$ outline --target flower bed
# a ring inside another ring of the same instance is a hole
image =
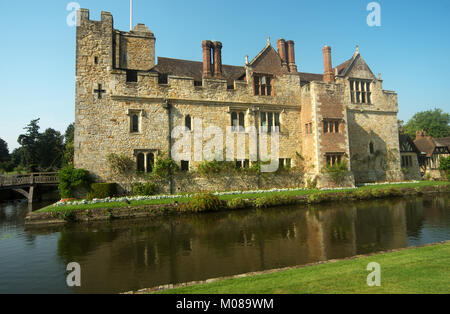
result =
[[[161,200],[168,199],[172,199],[174,200],[182,198],[191,197],[196,194],[188,194],[186,195],[169,195],[147,196],[132,196],[112,198],[98,199],[94,199],[91,201],[83,200],[77,201],[72,199],[68,199],[62,200],[58,202],[53,205],[55,207],[61,207],[73,205],[86,205],[106,203],[141,201]],[[219,196],[231,195],[254,194],[263,194],[268,193],[283,192],[300,191],[307,190],[306,188],[302,188],[290,189],[287,188],[283,189],[258,190],[248,191],[239,191],[217,192],[212,195]]]

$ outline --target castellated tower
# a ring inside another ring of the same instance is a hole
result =
[[[105,111],[111,104],[111,91],[115,88],[112,74],[116,71],[126,71],[127,76],[137,76],[137,71],[148,71],[155,66],[155,45],[156,39],[151,31],[143,24],[139,24],[130,32],[123,32],[114,29],[113,16],[108,12],[101,12],[101,21],[90,20],[89,10],[81,9],[79,13],[80,24],[77,28],[76,37],[76,104],[75,159],[76,167],[91,169],[95,167],[101,171],[105,170],[99,154],[104,155],[105,150],[100,144],[105,141],[101,119],[105,117]]]

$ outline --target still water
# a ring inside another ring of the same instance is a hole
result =
[[[23,202],[9,202],[0,204],[0,293],[115,293],[152,287],[163,284],[187,282],[243,273],[303,264],[331,259],[342,258],[360,254],[450,240],[450,194],[430,197],[338,203],[307,207],[292,207],[187,216],[164,217],[151,220],[105,222],[86,225],[81,224],[62,227],[24,229],[24,218],[28,210],[28,204]],[[82,288],[70,288],[66,286],[66,265],[72,261],[81,264]],[[47,204],[35,204],[42,207]]]

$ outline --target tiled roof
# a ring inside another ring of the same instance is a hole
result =
[[[158,64],[150,71],[163,74],[194,78],[195,81],[202,81],[203,69],[203,62],[158,57]],[[232,85],[234,81],[242,79],[246,73],[244,67],[237,66],[223,65],[222,70],[224,78],[228,80],[228,84]],[[303,73],[299,73],[301,80],[305,82],[318,81],[323,81],[323,74]]]
[[[444,138],[433,138],[437,146],[443,147],[447,146],[450,150],[450,137],[446,137]]]
[[[196,81],[202,81],[203,69],[203,63],[201,62],[185,60],[174,59],[159,57],[158,60],[158,64],[151,70],[161,74],[165,74],[186,77],[192,77]],[[228,84],[233,84],[235,80],[239,80],[243,76],[245,75],[245,67],[222,65],[223,78],[228,80]]]
[[[433,138],[430,136],[424,136],[426,137],[421,137],[415,140],[414,142],[420,151],[426,153],[427,157],[431,157],[437,147],[447,147],[450,151],[450,137],[442,138]]]

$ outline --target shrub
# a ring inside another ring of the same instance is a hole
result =
[[[270,207],[287,205],[291,205],[296,203],[296,199],[294,196],[284,195],[268,195],[270,196],[265,196],[257,198],[254,202],[254,206],[257,208],[266,208]]]
[[[439,169],[441,172],[442,178],[445,180],[450,181],[450,156],[448,157],[441,157],[440,160],[440,165]]]
[[[360,189],[362,190],[357,190],[353,191],[353,194],[356,199],[360,200],[364,200],[371,199],[372,197],[372,192],[370,190],[366,190]]]
[[[153,171],[154,174],[162,178],[167,178],[171,176],[180,170],[179,166],[178,165],[175,161],[170,158],[158,158],[155,164]]]
[[[218,197],[212,194],[206,193],[200,193],[192,197],[188,203],[182,204],[181,209],[183,211],[193,212],[197,213],[201,212],[218,211],[224,206]]]
[[[401,189],[391,187],[391,188],[388,189],[384,191],[385,195],[386,196],[390,197],[403,196],[403,193]]]
[[[117,192],[117,187],[115,183],[95,183],[91,185],[91,190],[87,195],[87,200],[98,199],[104,199],[109,197],[113,197]]]
[[[133,183],[132,186],[132,194],[135,196],[148,196],[157,195],[159,191],[159,186],[153,183],[147,182],[145,183]]]
[[[385,193],[383,189],[375,189],[371,191],[372,196],[375,198],[383,198],[385,195]]]
[[[87,171],[83,169],[75,169],[73,165],[70,165],[60,170],[58,175],[59,181],[59,188],[62,198],[70,198],[74,197],[74,193],[77,188],[88,187],[91,180]]]
[[[197,171],[202,175],[218,174],[226,172],[230,172],[235,170],[235,164],[232,162],[223,161],[219,161],[213,160],[215,161],[204,161],[198,165]]]
[[[308,203],[312,204],[316,203],[320,203],[326,200],[328,200],[328,195],[325,193],[315,193],[317,194],[313,194],[308,197]]]
[[[343,162],[337,163],[332,166],[328,166],[323,169],[322,172],[328,175],[331,180],[337,185],[341,185],[345,178],[349,172],[347,163],[348,162],[344,161]]]
[[[130,158],[124,155],[118,155],[113,153],[106,155],[107,161],[112,172],[119,175],[123,175],[127,174],[133,170],[135,165],[133,160]]]
[[[72,210],[68,210],[68,211],[61,212],[59,218],[65,220],[67,222],[72,222],[76,221],[76,214]]]
[[[307,189],[316,189],[317,187],[317,178],[312,179],[308,178],[310,179],[307,179],[306,185]]]
[[[233,210],[239,209],[243,209],[247,207],[247,202],[243,199],[239,198],[235,198],[227,201],[227,208]]]

